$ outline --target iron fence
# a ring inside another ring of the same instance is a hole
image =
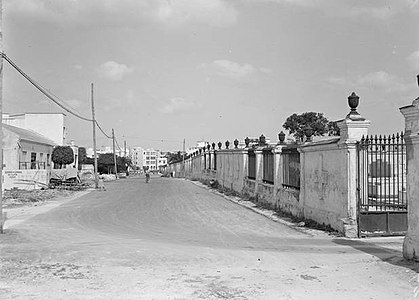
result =
[[[275,168],[274,161],[274,154],[271,149],[264,149],[263,152],[263,182],[274,184],[274,169]]]
[[[358,180],[359,206],[360,212],[399,211],[407,211],[406,182],[406,147],[404,141],[403,134],[398,134],[390,136],[371,136],[363,137],[358,144]]]
[[[207,168],[207,156],[204,152],[203,159],[204,157],[204,170],[208,169]]]
[[[209,152],[208,155],[208,169],[211,170],[211,152]]]
[[[285,148],[282,153],[283,161],[283,184],[282,182],[283,187],[291,188],[300,189],[300,154],[296,148]]]
[[[248,153],[248,178],[251,179],[255,180],[256,178],[256,155],[254,151],[255,150],[249,150]]]

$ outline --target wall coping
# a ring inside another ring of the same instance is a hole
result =
[[[246,153],[248,152],[248,148],[240,148],[236,149],[221,149],[214,151],[217,153],[234,153],[232,154],[241,153]]]
[[[338,142],[340,140],[340,136],[333,136],[335,137],[330,137],[330,138],[317,141],[310,142],[306,142],[300,146],[301,148],[317,146],[318,145],[334,144]]]

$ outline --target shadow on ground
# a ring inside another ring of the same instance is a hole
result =
[[[407,268],[419,273],[419,263],[417,262],[406,260],[403,257],[402,251],[397,249],[393,249],[390,247],[381,246],[373,241],[367,241],[369,242],[358,240],[343,239],[337,238],[339,239],[333,239],[334,243],[339,245],[348,246],[353,248],[357,250],[374,256],[385,262],[392,264],[396,266]]]

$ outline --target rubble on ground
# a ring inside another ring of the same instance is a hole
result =
[[[71,190],[55,189],[28,190],[13,189],[11,190],[7,190],[3,192],[3,208],[10,208],[22,206],[27,205],[36,205],[52,198],[65,197],[70,196],[76,192]]]

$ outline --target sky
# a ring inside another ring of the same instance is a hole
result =
[[[330,120],[343,119],[348,112],[347,98],[353,91],[360,96],[359,113],[372,122],[369,133],[387,135],[402,131],[405,123],[398,108],[410,104],[419,94],[416,77],[419,72],[419,0],[365,1],[301,0],[3,0],[3,48],[5,53],[32,78],[81,115],[91,119],[91,82],[94,86],[95,114],[99,125],[109,136],[113,127],[119,145],[138,146],[166,151],[181,150],[184,138],[188,148],[200,140],[215,142],[265,135],[274,143],[288,115],[309,111],[321,112]],[[5,62],[3,84],[3,111],[10,113],[35,112],[62,112],[60,108],[38,91]],[[67,113],[68,139],[83,147],[92,147],[92,124]],[[98,147],[111,145],[111,141],[98,131]]]

